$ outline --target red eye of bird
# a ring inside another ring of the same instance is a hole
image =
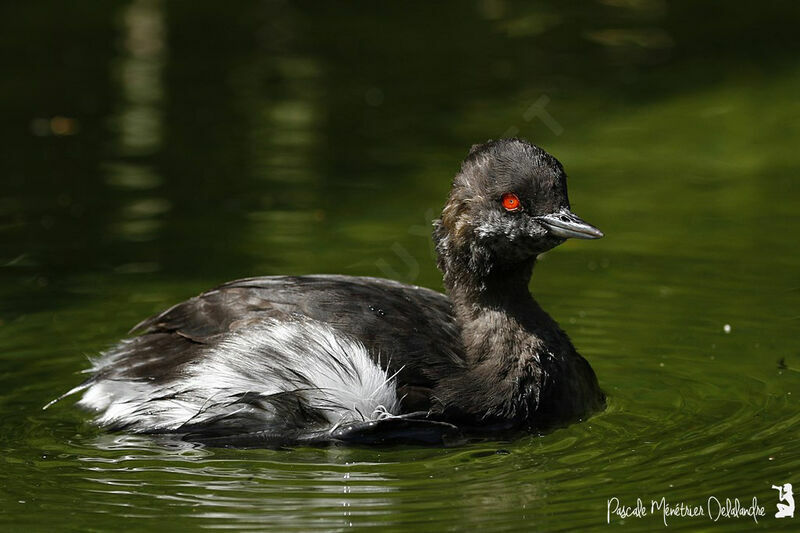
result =
[[[521,203],[517,195],[513,193],[507,193],[502,196],[501,202],[504,208],[508,211],[515,211],[521,209]]]

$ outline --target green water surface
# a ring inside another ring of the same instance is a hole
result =
[[[197,529],[338,531],[365,525],[394,530],[664,530],[662,512],[650,513],[651,499],[704,507],[705,517],[669,517],[669,530],[799,529],[800,518],[775,519],[776,485],[794,482],[800,503],[800,97],[800,3],[613,0],[586,2],[484,0],[463,2],[191,2],[190,1],[4,2],[0,9],[0,289],[0,529],[7,531]],[[89,358],[115,342],[143,317],[229,279],[256,275],[326,273],[381,276],[441,289],[430,245],[430,222],[442,205],[452,177],[471,144],[511,134],[528,138],[557,156],[567,168],[574,211],[607,233],[599,242],[568,242],[541,259],[530,288],[594,367],[609,399],[605,413],[553,433],[452,448],[305,448],[289,450],[216,449],[152,437],[102,433],[68,399],[43,412],[42,405],[80,382]],[[710,497],[764,507],[763,517],[707,517]],[[606,516],[613,498],[630,507],[641,497],[648,516]]]

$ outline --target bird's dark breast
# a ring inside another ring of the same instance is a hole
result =
[[[179,378],[182,366],[203,355],[203,346],[218,342],[224,335],[266,319],[291,320],[293,316],[303,316],[325,323],[363,343],[375,361],[392,373],[397,372],[398,394],[402,397],[404,410],[428,409],[430,400],[430,389],[443,376],[463,368],[464,363],[459,332],[447,296],[434,291],[378,278],[330,276],[271,277],[252,278],[234,281],[190,299],[142,322],[133,329],[143,333],[127,342],[129,364],[116,367],[116,376],[162,382]]]

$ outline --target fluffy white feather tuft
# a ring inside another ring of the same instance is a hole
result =
[[[398,414],[399,406],[394,378],[373,361],[363,344],[318,321],[300,319],[289,321],[269,320],[231,333],[209,348],[198,358],[180,367],[174,379],[165,383],[119,378],[103,378],[104,370],[123,361],[128,368],[136,365],[135,356],[124,341],[97,361],[91,370],[100,376],[87,387],[79,405],[99,412],[97,421],[100,425],[121,427],[140,432],[177,431],[188,425],[212,425],[218,420],[230,420],[234,417],[249,426],[267,430],[286,426],[287,412],[276,407],[272,399],[287,394],[326,420],[331,427],[347,422],[382,418]]]

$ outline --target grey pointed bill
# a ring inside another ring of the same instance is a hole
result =
[[[567,209],[563,209],[557,212],[535,217],[537,221],[543,225],[554,235],[564,238],[593,239],[597,239],[604,236],[603,232],[597,228],[589,224]]]

